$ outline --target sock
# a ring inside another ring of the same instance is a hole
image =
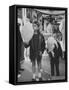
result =
[[[34,75],[33,73],[33,79],[37,78],[36,77],[35,73]]]
[[[39,81],[39,78],[36,78],[36,81]]]
[[[40,72],[43,72],[42,68],[41,70],[40,68]]]
[[[38,73],[38,77],[41,78],[41,73]]]

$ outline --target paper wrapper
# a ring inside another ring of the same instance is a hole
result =
[[[22,27],[21,34],[22,38],[25,43],[28,43],[31,39],[33,35],[34,31],[31,23],[27,22],[29,23],[27,23]]]

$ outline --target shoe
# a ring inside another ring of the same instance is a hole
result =
[[[42,81],[42,76],[40,79],[39,77],[39,81]]]
[[[36,81],[37,80],[32,78],[32,81]]]

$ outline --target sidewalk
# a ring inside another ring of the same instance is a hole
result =
[[[25,60],[23,65],[21,67],[26,69],[22,72],[21,71],[21,76],[22,77],[18,78],[18,82],[32,81],[32,65],[29,59],[27,57],[26,60]],[[48,80],[50,77],[50,73],[51,71],[50,66],[50,62],[48,58],[48,57],[43,56],[42,61],[42,70],[43,68],[42,76],[43,80]],[[60,60],[59,71],[60,69],[60,76],[55,76],[51,77],[52,80],[56,80],[60,79],[61,80],[65,78],[65,62],[62,60]]]

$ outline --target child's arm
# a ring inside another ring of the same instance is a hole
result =
[[[41,52],[43,53],[45,49],[45,40],[43,35],[42,37],[41,48]]]

